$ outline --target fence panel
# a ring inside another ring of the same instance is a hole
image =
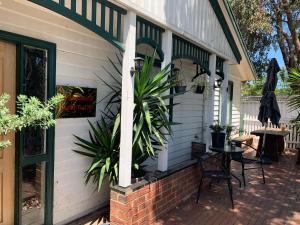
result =
[[[245,134],[250,134],[250,132],[259,129],[263,129],[262,125],[257,119],[260,103],[260,96],[250,96],[246,97],[242,97],[241,102],[241,118],[243,121],[243,125],[242,129]],[[280,127],[285,127],[290,130],[290,134],[286,138],[286,148],[295,148],[300,142],[300,134],[295,131],[297,131],[295,125],[290,122],[293,119],[298,115],[298,111],[291,111],[287,104],[287,97],[283,96],[279,96],[277,99],[281,114]],[[268,127],[275,127],[270,123],[268,123]]]

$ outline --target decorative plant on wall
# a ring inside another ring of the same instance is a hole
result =
[[[144,174],[143,163],[150,157],[156,158],[156,152],[164,145],[168,135],[172,133],[171,127],[174,123],[170,122],[168,114],[169,108],[165,101],[179,94],[167,94],[167,91],[176,86],[176,76],[170,76],[170,66],[168,66],[156,74],[152,74],[154,62],[154,57],[149,58],[147,57],[140,73],[136,72],[134,78],[134,101],[135,105],[134,110],[133,138],[132,161],[132,171],[133,177],[139,177]],[[93,177],[93,182],[97,184],[99,191],[103,180],[108,175],[111,185],[117,184],[118,178],[118,172],[120,136],[120,114],[121,92],[121,73],[118,66],[110,60],[112,66],[115,70],[115,75],[104,68],[109,75],[113,78],[115,84],[111,85],[99,76],[98,77],[101,81],[109,87],[111,91],[110,95],[106,97],[108,101],[102,118],[95,127],[90,123],[91,128],[90,139],[86,140],[76,136],[77,141],[76,144],[82,149],[75,152],[92,158],[91,164],[86,173],[86,182],[89,182],[91,177]],[[117,57],[120,63],[121,65],[121,58]]]
[[[290,69],[289,72],[289,76],[288,80],[290,88],[289,101],[289,105],[291,109],[291,110],[295,110],[298,111],[298,116],[293,120],[293,124],[294,122],[298,128],[298,132],[300,132],[300,65],[298,68]]]
[[[53,118],[53,111],[55,107],[65,98],[61,95],[53,96],[48,102],[42,103],[38,98],[34,97],[28,97],[24,95],[17,96],[16,108],[17,114],[15,115],[10,113],[10,112],[6,105],[9,100],[10,96],[4,93],[0,97],[0,135],[6,135],[10,132],[19,131],[27,127],[40,127],[46,129],[54,125],[55,121]],[[0,150],[1,150],[7,147],[11,144],[9,140],[0,141]]]

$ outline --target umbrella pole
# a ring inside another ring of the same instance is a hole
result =
[[[267,121],[264,125],[265,129],[264,130],[263,140],[261,152],[262,156],[262,160],[261,158],[263,164],[272,164],[272,162],[268,157],[267,159],[264,155],[265,149],[266,136],[266,132],[268,123]]]

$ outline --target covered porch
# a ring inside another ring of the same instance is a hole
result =
[[[203,189],[199,204],[195,204],[196,196],[194,195],[163,216],[156,219],[153,224],[158,225],[194,225],[204,224],[219,225],[237,224],[260,225],[268,225],[272,224],[277,225],[295,225],[300,223],[300,214],[299,210],[300,206],[300,168],[296,166],[296,151],[291,149],[286,149],[281,161],[265,167],[266,177],[266,185],[262,184],[260,174],[255,170],[247,172],[247,186],[239,189],[237,181],[233,185],[234,192],[235,210],[231,209],[227,188],[225,183],[212,185],[211,190],[207,187]],[[109,221],[109,215],[107,210],[105,213],[98,211],[69,225],[75,225],[79,224],[94,225]],[[240,165],[233,164],[233,170],[236,174],[240,174]],[[141,201],[137,207],[142,207],[144,203]],[[150,205],[146,205],[144,210],[149,210]],[[137,224],[147,223],[142,219]],[[159,206],[160,202],[152,204]]]

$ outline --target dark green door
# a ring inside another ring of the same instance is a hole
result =
[[[53,191],[54,145],[54,127],[47,130],[35,128],[27,128],[20,132],[16,136],[16,163],[15,220],[14,224],[21,225],[29,225],[52,224],[53,212]],[[30,96],[35,96],[41,100],[45,100],[51,97],[55,94],[55,72],[56,48],[55,44],[3,31],[0,30],[0,38],[16,44],[16,50],[17,94],[22,94]]]

